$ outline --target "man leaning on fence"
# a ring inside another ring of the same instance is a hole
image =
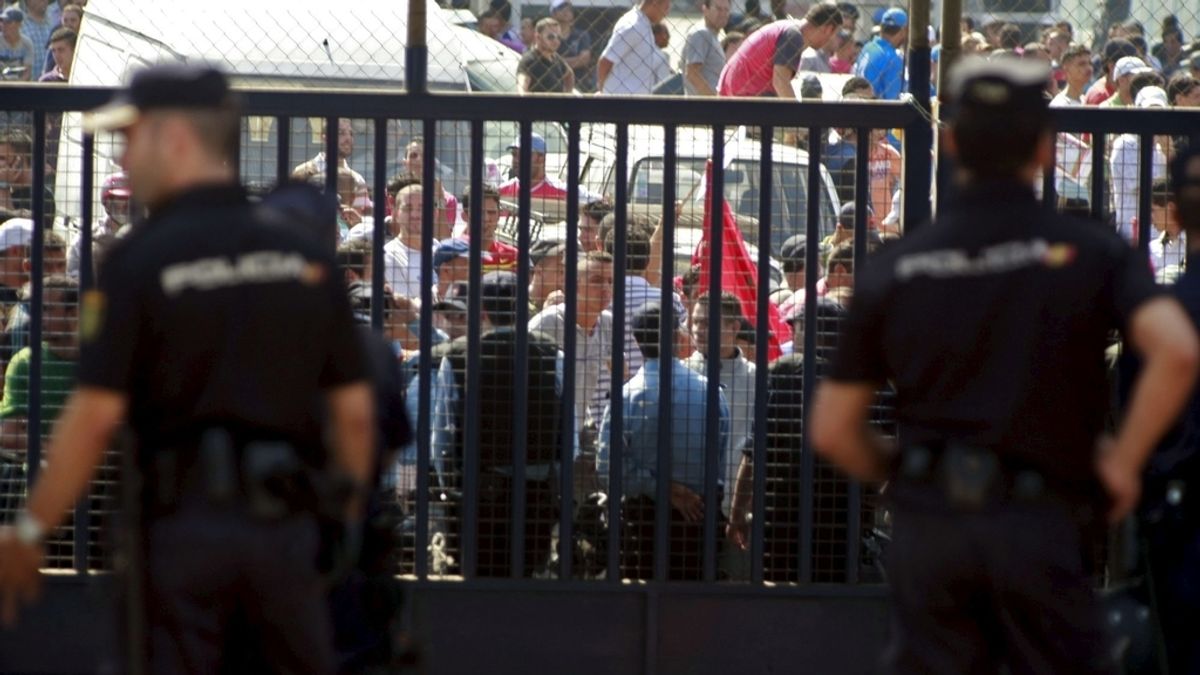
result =
[[[560,420],[561,354],[554,340],[533,330],[527,334],[526,382],[517,381],[517,308],[517,275],[504,271],[484,274],[481,285],[483,315],[478,374],[480,419],[466,419],[470,377],[467,364],[469,345],[465,337],[454,340],[441,364],[432,394],[435,408],[434,450],[444,486],[472,489],[463,480],[467,452],[479,452],[477,529],[475,533],[459,532],[460,538],[475,537],[476,575],[483,577],[509,577],[513,542],[511,532],[513,519],[514,436],[519,428],[516,403],[520,388],[524,388],[525,414],[525,500],[524,567],[518,574],[527,577],[542,571],[549,560],[552,529],[558,520],[557,463],[561,455],[562,424]],[[479,448],[466,447],[467,425],[478,428]],[[460,502],[460,528],[463,521]]]
[[[968,59],[951,71],[943,146],[959,166],[958,192],[931,222],[877,253],[862,272],[829,378],[820,385],[810,423],[814,447],[856,479],[888,479],[894,528],[887,569],[892,588],[895,635],[885,655],[887,672],[928,674],[995,671],[1006,666],[1017,672],[1110,673],[1115,669],[1084,553],[1106,511],[1112,522],[1125,517],[1138,501],[1141,466],[1192,390],[1200,358],[1196,334],[1178,303],[1160,295],[1143,257],[1110,231],[1045,210],[1031,188],[1040,169],[1054,160],[1054,140],[1044,88],[1050,68],[1034,61]],[[1111,330],[1121,328],[1130,346],[1148,360],[1116,439],[1100,438],[1108,405],[1103,356]],[[878,386],[887,380],[895,386],[899,437],[905,445],[897,451],[866,426]],[[928,317],[952,317],[933,330]]]
[[[708,380],[672,354],[660,354],[660,332],[665,325],[679,325],[673,309],[654,302],[645,304],[633,318],[632,331],[645,360],[642,369],[624,385],[622,400],[613,404],[622,407],[623,437],[612,438],[612,405],[606,410],[600,432],[600,446],[597,458],[597,473],[603,478],[610,471],[618,471],[623,493],[621,571],[623,578],[650,579],[654,575],[655,527],[659,452],[671,453],[668,532],[662,534],[669,547],[668,578],[675,580],[701,580],[702,574],[706,456],[711,443],[715,443],[719,467],[725,467],[724,454],[728,445],[729,410],[723,393],[718,403],[719,437],[706,437]],[[663,386],[662,363],[670,361],[671,410],[666,413],[659,406]],[[658,435],[660,414],[670,414],[673,421],[671,438],[661,440]],[[621,466],[610,466],[613,445],[621,444]],[[688,340],[682,330],[673,332],[677,341]],[[725,517],[718,512],[717,523],[722,524]],[[723,480],[715,481],[720,491]]]

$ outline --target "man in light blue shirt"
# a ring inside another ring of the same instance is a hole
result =
[[[688,368],[684,362],[670,354],[670,373],[672,433],[668,442],[661,442],[658,436],[661,388],[660,327],[664,321],[678,322],[671,307],[664,311],[658,302],[647,303],[633,316],[632,331],[644,358],[643,368],[624,385],[622,399],[623,421],[621,474],[624,499],[622,506],[622,577],[644,579],[653,577],[655,503],[659,451],[671,451],[669,578],[676,580],[700,580],[702,571],[705,471],[705,458],[711,442],[715,442],[719,466],[723,466],[729,431],[729,410],[723,393],[718,403],[719,433],[716,439],[706,437],[708,378]],[[599,475],[607,475],[613,438],[611,433],[612,413],[610,405],[602,421],[597,466]],[[676,332],[677,339],[687,339],[683,332]]]
[[[900,51],[908,38],[908,18],[904,9],[892,8],[885,12],[880,21],[880,34],[864,47],[853,67],[852,73],[865,78],[870,82],[878,100],[898,100],[904,84],[904,59]]]

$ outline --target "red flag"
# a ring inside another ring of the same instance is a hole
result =
[[[759,330],[760,324],[757,318],[757,291],[758,287],[757,264],[751,257],[728,201],[722,201],[722,240],[721,291],[735,294],[741,301],[743,315]],[[702,237],[693,254],[692,263],[700,265],[699,289],[706,292],[710,287],[710,266],[709,245],[712,229],[712,163],[710,159],[706,168],[703,230]],[[773,361],[781,355],[781,343],[791,338],[791,329],[783,320],[775,303],[768,301],[768,315],[764,323],[768,330],[768,360]]]

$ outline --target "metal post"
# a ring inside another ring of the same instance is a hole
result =
[[[665,125],[664,130],[663,201],[663,235],[661,256],[660,305],[664,314],[674,306],[672,282],[673,277],[676,182],[676,158],[677,134],[675,125]],[[673,413],[672,371],[674,364],[674,342],[676,325],[675,321],[662,321],[660,328],[660,378],[658,430],[659,446],[657,462],[657,476],[668,477],[672,475],[672,453]],[[661,479],[656,482],[655,508],[654,580],[665,581],[669,578],[669,537],[657,534],[670,532],[669,481]]]
[[[766,485],[768,410],[768,332],[772,329],[769,317],[769,296],[772,212],[773,208],[773,127],[763,126],[760,161],[759,228],[758,238],[759,258],[758,262],[757,317],[755,337],[756,355],[754,414],[754,433],[751,520],[751,583],[762,584],[764,574],[765,498]]]
[[[1138,249],[1144,260],[1148,256],[1150,240],[1151,224],[1151,199],[1152,171],[1154,140],[1153,134],[1140,134],[1138,141],[1138,195],[1137,210],[1138,226],[1136,234]]]
[[[30,245],[31,275],[29,303],[30,312],[29,345],[31,356],[28,387],[27,426],[27,472],[28,484],[31,488],[40,469],[41,458],[42,378],[42,348],[43,288],[45,220],[45,112],[40,110],[33,113],[31,210],[33,223],[33,233]]]
[[[719,413],[720,397],[721,340],[722,324],[721,299],[723,275],[724,193],[724,166],[725,126],[713,125],[712,132],[711,189],[706,198],[710,199],[708,253],[710,262],[708,312],[708,343],[705,347],[706,375],[708,379],[705,411],[706,421],[704,464],[704,515],[702,545],[703,580],[709,582],[716,581],[717,563],[716,558],[717,514],[723,502],[717,498],[718,475],[721,470],[720,459],[725,448],[718,445],[720,417]]]
[[[432,337],[432,281],[433,201],[423,195],[422,207],[421,303],[419,328],[417,442],[416,485],[415,569],[418,579],[425,579],[428,573],[429,507],[430,485],[432,382],[434,366],[431,353]],[[373,290],[378,288],[382,295],[384,280],[383,247],[386,207],[377,206],[386,203],[386,196],[377,192],[373,237]],[[386,120],[378,120],[376,127],[376,186],[382,182],[386,168]],[[425,144],[422,170],[423,192],[428,193],[433,185],[435,144],[431,141]],[[424,122],[424,138],[436,139],[436,121],[427,118]],[[373,312],[379,303],[373,303]]]
[[[281,184],[289,180],[291,173],[290,153],[291,139],[291,118],[287,116],[277,116],[276,121],[277,137],[276,160],[276,184]]]
[[[904,229],[910,232],[931,217],[930,190],[933,168],[931,152],[933,145],[933,123],[922,118],[905,128],[903,140],[904,158],[902,173]],[[911,0],[910,7],[909,57],[908,64],[910,93],[912,97],[912,102],[922,113],[922,117],[932,118],[930,99],[930,86],[931,52],[928,34],[930,11],[929,0]]]
[[[325,118],[325,137],[324,141],[325,171],[325,190],[327,195],[337,196],[337,179],[340,160],[338,144],[339,124],[339,118],[332,116]]]
[[[572,578],[574,544],[573,531],[575,451],[580,429],[576,427],[575,408],[577,404],[575,397],[577,336],[578,266],[579,252],[578,235],[580,158],[578,150],[580,143],[580,123],[573,122],[568,125],[568,164],[564,290],[566,299],[564,311],[562,393],[561,413],[563,426],[561,459],[559,541],[559,578],[563,580]]]
[[[427,12],[426,3],[422,0],[408,2],[408,33],[405,54],[406,87],[409,94],[427,94],[427,80],[428,52],[426,38],[426,26]],[[432,142],[432,138],[427,139]]]
[[[1107,210],[1106,177],[1107,169],[1107,136],[1102,133],[1092,134],[1092,168],[1090,176],[1091,180],[1091,217],[1098,222],[1105,223]]]
[[[464,420],[479,420],[481,415],[480,384],[481,347],[482,213],[483,199],[484,129],[482,120],[472,120],[471,125],[471,160],[469,225],[468,344]],[[461,570],[464,577],[469,579],[475,576],[478,555],[477,542],[480,428],[476,423],[464,424],[464,439],[461,458],[463,466],[461,528]]]
[[[626,310],[625,286],[628,210],[628,125],[617,125],[616,147],[615,224],[612,234],[614,239],[614,284],[612,304],[613,311],[611,355],[610,424],[608,496],[609,533],[608,556],[608,581],[619,583],[621,578],[620,560],[621,526],[620,514],[623,491],[624,444],[623,391],[625,361],[624,356],[625,324],[624,318]]]
[[[938,79],[938,87],[939,95],[943,91],[948,71],[960,56],[962,37],[961,31],[962,13],[962,0],[941,0],[942,6],[940,52]],[[927,0],[916,0],[918,2],[923,3]]]
[[[511,576],[516,579],[523,576],[525,564],[526,510],[526,475],[528,440],[529,363],[528,356],[528,305],[529,267],[531,198],[532,130],[530,120],[521,120],[519,127],[519,175],[517,248],[520,252],[517,261],[516,327],[513,390],[514,411],[512,449],[513,453],[511,491]]]
[[[811,143],[809,151],[807,195],[805,285],[806,301],[814,304],[804,313],[803,376],[802,382],[804,407],[801,413],[807,421],[816,384],[817,291],[818,247],[820,228],[821,153],[822,147],[820,143]],[[809,426],[806,422],[803,426],[801,455],[799,573],[799,582],[811,581],[812,571],[814,488],[814,462],[813,449],[808,439]],[[809,130],[809,138],[823,138],[825,129],[818,127]]]
[[[81,214],[80,233],[79,288],[81,298],[94,284],[92,252],[92,240],[94,189],[94,135],[84,134],[81,152],[81,173],[80,200]],[[74,566],[77,574],[86,574],[88,567],[88,547],[89,533],[87,527],[78,527],[79,523],[88,523],[90,518],[90,500],[85,496],[74,505],[74,521],[77,525],[73,532]]]

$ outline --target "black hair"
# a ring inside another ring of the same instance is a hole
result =
[[[66,275],[51,275],[43,278],[43,299],[45,299],[45,294],[52,290],[58,291],[60,295],[60,303],[69,305],[78,304],[79,298],[78,281]]]
[[[72,48],[75,48],[77,41],[77,34],[68,28],[63,27],[59,27],[52,32],[47,44],[52,44],[56,42],[68,42]]]
[[[483,184],[481,193],[483,200],[494,199],[498,204],[500,200],[500,195],[497,189],[491,185]],[[462,196],[461,204],[462,212],[469,213],[471,201],[471,191],[469,187]]]
[[[805,15],[805,19],[808,24],[816,28],[820,28],[830,24],[839,26],[843,24],[843,17],[838,5],[832,2],[822,2],[812,6]]]
[[[669,305],[664,309],[658,301],[651,301],[646,303],[634,313],[631,322],[631,331],[644,358],[649,359],[655,359],[660,357],[660,337],[665,313],[672,325],[679,325],[673,305]]]
[[[1132,99],[1136,100],[1138,93],[1146,87],[1152,86],[1164,88],[1166,84],[1164,79],[1157,71],[1148,71],[1135,74],[1130,82],[1130,95]]]
[[[632,275],[640,275],[649,267],[651,252],[651,239],[653,231],[653,227],[646,217],[638,215],[632,215],[628,221],[625,248],[626,273]],[[610,229],[605,233],[604,250],[611,255],[615,256],[619,253],[615,250],[615,230]]]
[[[366,266],[372,255],[371,243],[364,239],[352,239],[340,245],[337,250],[337,264],[339,268],[353,272],[361,278],[365,273]]]

